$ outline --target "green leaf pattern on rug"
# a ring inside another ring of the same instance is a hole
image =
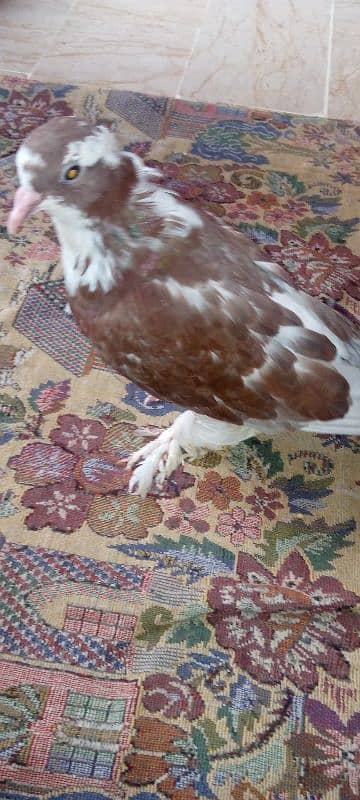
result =
[[[23,420],[25,416],[25,407],[22,401],[18,397],[14,397],[5,393],[0,395],[0,423],[4,423],[11,424]]]
[[[350,234],[359,229],[358,220],[356,219],[341,220],[336,217],[328,219],[324,217],[305,217],[295,225],[298,235],[305,239],[315,233],[320,232],[325,233],[334,244],[344,244]]]
[[[263,781],[270,772],[274,774],[282,774],[282,770],[286,759],[286,739],[287,732],[285,729],[285,737],[266,745],[245,759],[233,759],[231,764],[220,767],[217,771],[216,778],[217,782],[221,783],[226,780],[237,781],[248,777],[255,785]]]
[[[145,610],[141,616],[139,622],[139,630],[136,635],[136,637],[139,641],[143,641],[147,643],[149,647],[153,647],[159,642],[162,637],[173,625],[173,615],[171,611],[165,607],[159,606],[152,606]]]
[[[202,730],[207,742],[208,749],[210,752],[214,751],[219,750],[225,746],[228,741],[220,735],[218,731],[215,723],[211,718],[204,717],[197,722],[197,727],[202,729]]]
[[[168,640],[170,643],[185,643],[190,647],[201,643],[206,644],[210,641],[211,635],[210,629],[199,619],[189,619],[176,624]]]
[[[282,558],[294,548],[301,549],[307,557],[314,569],[321,571],[328,570],[334,570],[334,560],[340,555],[342,550],[351,546],[353,542],[349,537],[356,529],[355,519],[350,519],[344,522],[329,526],[323,517],[307,524],[301,519],[295,519],[291,522],[278,521],[272,530],[266,530],[264,534],[264,542],[259,545],[260,552],[259,557],[269,568],[275,566],[279,558]]]
[[[283,197],[287,196],[292,197],[300,194],[304,194],[306,190],[306,184],[300,181],[296,175],[292,175],[285,172],[279,172],[271,171],[267,173],[265,181],[271,191],[273,192],[278,196]]]

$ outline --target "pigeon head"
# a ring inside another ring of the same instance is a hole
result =
[[[121,152],[114,133],[105,126],[92,124],[88,121],[74,116],[52,119],[29,134],[18,150],[16,157],[16,165],[19,182],[8,221],[8,230],[10,234],[16,234],[26,218],[36,210],[43,210],[49,213],[55,221],[65,221],[76,209],[88,215],[95,215],[99,208],[105,209],[109,204],[109,195],[113,200],[114,183],[116,183],[117,193],[124,198],[128,194],[132,184],[136,182],[136,173],[134,163],[126,154]],[[119,203],[120,197],[115,199]]]
[[[20,185],[16,192],[8,221],[8,232],[12,235],[16,234],[27,217],[38,210],[45,211],[51,216],[61,248],[65,282],[69,294],[74,295],[81,285],[94,292],[99,287],[107,293],[123,273],[135,268],[146,250],[151,257],[167,245],[169,236],[185,239],[193,230],[202,228],[200,215],[152,179],[160,175],[133,153],[121,151],[113,132],[104,125],[93,125],[87,121],[76,117],[54,118],[35,130],[26,138],[16,154],[16,166]]]

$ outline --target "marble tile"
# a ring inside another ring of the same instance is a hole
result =
[[[61,0],[61,2],[51,2],[51,0],[0,0],[0,25],[9,28],[9,36],[11,36],[12,28],[16,31],[20,29],[25,29],[29,32],[33,30],[37,32],[41,31],[52,32],[56,31],[63,22],[69,10],[74,4],[75,0]]]
[[[10,28],[0,25],[0,69],[4,69],[8,72],[20,72],[28,74],[43,52],[42,31],[32,31],[32,35],[24,28]]]
[[[105,0],[102,6],[95,0],[62,0],[61,4],[47,0],[0,0],[0,70],[7,73],[27,75],[44,80],[72,81],[81,84],[96,83],[158,94],[176,95],[191,100],[215,101],[310,114],[320,114],[353,119],[359,119],[358,100],[360,93],[360,60],[359,56],[360,0],[221,0],[184,0],[180,4],[163,0]]]
[[[64,22],[74,0],[64,0],[60,3],[53,3],[48,0],[1,0],[0,5],[0,68],[9,72],[22,73],[28,74],[43,54],[51,47],[51,43],[57,31]]]
[[[332,117],[360,120],[360,0],[335,0],[335,6],[329,90],[328,114]]]
[[[181,89],[181,94],[184,98],[222,102],[309,114],[323,113],[326,81],[326,73],[332,0],[242,0],[238,3],[231,0],[210,0],[207,17],[194,48]]]
[[[138,25],[141,18],[152,19],[159,24],[164,20],[172,20],[179,23],[183,21],[197,25],[203,21],[208,4],[208,0],[184,0],[180,3],[172,3],[167,0],[105,0],[99,8],[98,0],[75,0],[75,6],[80,13],[87,13],[87,19],[97,20],[109,18],[113,20],[113,24],[132,19]]]
[[[175,94],[185,69],[197,30],[205,14],[206,0],[187,1],[178,7],[163,0],[148,2],[141,0],[107,0],[106,5],[100,8],[96,2],[89,0],[79,0],[56,39],[54,47],[38,62],[33,76],[42,79],[72,81],[80,84],[98,82],[109,86],[162,94]]]

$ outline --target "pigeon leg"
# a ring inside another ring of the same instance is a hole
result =
[[[195,414],[190,411],[186,411],[178,417],[170,427],[164,430],[154,439],[131,456],[128,463],[130,467],[135,467],[134,471],[129,483],[129,492],[145,497],[149,490],[155,477],[157,486],[160,489],[166,480],[184,460],[185,455],[195,458],[200,454],[200,450],[192,445],[188,437]]]
[[[208,450],[212,450],[235,444],[254,435],[254,430],[249,427],[236,425],[212,419],[191,411],[186,411],[178,417],[170,427],[164,430],[154,439],[131,456],[128,462],[129,466],[135,468],[129,483],[129,491],[142,497],[147,495],[155,478],[157,486],[160,490],[165,481],[186,458],[195,459]]]

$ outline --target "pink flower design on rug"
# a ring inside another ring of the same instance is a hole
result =
[[[209,525],[206,519],[209,513],[209,505],[205,504],[197,504],[190,498],[184,497],[176,501],[169,501],[162,505],[166,516],[164,523],[169,530],[176,530],[182,533],[189,534],[194,530],[199,533],[204,533],[209,531]]]
[[[292,274],[298,287],[315,296],[321,294],[337,299],[341,298],[342,292],[347,291],[349,295],[355,298],[359,299],[359,275],[360,259],[345,245],[332,246],[326,236],[320,232],[313,235],[309,241],[305,241],[292,232],[286,230],[281,232],[280,245],[267,245],[265,249],[272,259],[283,266]]]
[[[51,380],[39,385],[39,387],[35,388],[30,391],[30,404],[34,410],[43,415],[60,410],[63,405],[65,400],[69,397],[70,391],[70,380],[68,379],[57,383]]]
[[[122,535],[131,539],[147,538],[148,529],[160,523],[163,515],[158,502],[153,496],[143,500],[126,496],[130,472],[126,465],[129,437],[128,425],[116,423],[107,429],[99,420],[83,419],[71,413],[58,416],[58,426],[49,433],[50,443],[37,442],[26,445],[20,453],[9,460],[9,466],[16,470],[15,478],[18,483],[29,484],[33,487],[23,493],[22,502],[24,507],[34,509],[25,520],[28,529],[38,530],[47,526],[64,533],[70,533],[80,528],[86,519],[94,530],[101,535],[111,537]],[[53,387],[40,387],[40,395],[34,398],[34,403],[38,404],[40,396],[46,404],[58,403],[58,393],[52,397]],[[143,442],[136,429],[131,428],[131,440],[134,446]],[[50,396],[43,396],[43,392],[48,392]]]
[[[36,530],[49,525],[55,530],[65,531],[74,530],[82,525],[91,502],[92,498],[83,491],[78,490],[74,481],[70,480],[62,483],[56,483],[49,487],[36,487],[29,490],[24,494],[23,503],[25,507],[34,509],[32,513],[28,516],[26,521],[28,527]]]
[[[240,481],[234,476],[230,475],[222,476],[215,470],[210,470],[205,475],[204,479],[199,482],[197,490],[197,499],[203,502],[211,501],[214,506],[219,509],[224,510],[228,508],[231,501],[238,501],[242,500],[243,496],[240,490]]]
[[[238,578],[220,577],[214,578],[208,596],[208,601],[213,610],[208,619],[215,629],[216,639],[221,646],[234,650],[236,663],[254,678],[268,684],[281,682],[285,677],[304,691],[311,691],[318,683],[318,667],[322,667],[334,677],[347,679],[350,667],[341,650],[355,650],[360,642],[360,615],[350,610],[358,601],[357,595],[345,589],[336,578],[325,576],[311,582],[310,572],[305,560],[297,551],[293,551],[286,559],[275,576],[252,556],[244,552],[239,556],[237,566]]]
[[[261,516],[254,514],[246,515],[245,511],[241,508],[237,507],[230,512],[220,514],[217,525],[217,532],[230,537],[232,544],[237,545],[244,543],[245,536],[251,539],[259,539],[261,535]]]
[[[57,445],[62,446],[76,455],[80,455],[97,450],[101,447],[105,436],[106,430],[100,422],[87,419],[84,420],[72,414],[66,414],[58,418],[59,427],[52,431],[49,438]]]
[[[20,454],[9,459],[9,466],[16,470],[15,478],[17,482],[26,484],[37,485],[44,485],[55,483],[64,479],[70,478],[76,461],[74,455],[66,452],[59,447],[40,442],[36,442],[25,446]]]
[[[269,519],[275,519],[277,510],[284,508],[284,507],[279,498],[281,497],[280,492],[276,490],[269,492],[261,487],[257,487],[252,495],[248,495],[245,499],[246,503],[252,507],[253,511],[264,515]]]

